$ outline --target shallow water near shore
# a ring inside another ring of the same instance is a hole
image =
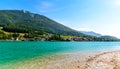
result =
[[[4,66],[9,67],[13,66],[12,65],[16,66],[13,64],[18,62],[18,65],[22,64],[24,62],[22,61],[26,61],[24,63],[28,62],[30,62],[26,60],[30,60],[32,61],[39,58],[40,59],[39,62],[44,63],[49,61],[52,60],[58,60],[59,58],[64,59],[62,56],[60,58],[59,54],[64,53],[62,54],[67,53],[71,53],[84,52],[91,51],[89,52],[99,51],[103,51],[116,50],[120,50],[120,42],[19,42],[13,41],[15,42],[11,41],[1,41],[0,44],[0,69],[2,69],[6,67]],[[57,57],[54,56],[55,59],[53,59],[51,56],[53,55],[57,55]],[[36,61],[38,61],[37,59]],[[22,62],[20,62],[21,60]],[[48,59],[50,60],[47,60]]]

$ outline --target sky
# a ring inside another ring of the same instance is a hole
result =
[[[25,10],[42,15],[44,15],[64,25],[76,30],[81,31],[93,31],[104,35],[108,35],[115,36],[120,38],[120,5],[120,0],[1,0],[0,3],[0,10]]]

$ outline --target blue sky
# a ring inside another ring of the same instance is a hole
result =
[[[106,35],[110,35],[118,37],[120,37],[120,31],[119,33],[120,27],[120,0],[1,0],[0,3],[0,9],[3,10],[7,9],[12,10],[27,10],[31,12],[36,13],[47,16],[48,17],[56,21],[74,29],[81,31],[94,31],[98,33],[100,33]]]

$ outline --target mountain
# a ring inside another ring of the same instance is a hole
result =
[[[85,31],[80,31],[81,33],[92,36],[101,37],[102,35],[98,33],[96,33],[92,31],[87,31],[89,32]]]
[[[102,35],[98,33],[96,33],[92,31],[87,31],[89,32],[85,31],[79,31],[82,33],[86,35],[94,36],[98,38],[97,40],[99,40],[100,37],[100,41],[117,41],[120,40],[116,37],[107,35]]]
[[[45,16],[37,14],[32,13],[28,11],[22,10],[0,10],[0,29],[2,33],[0,33],[0,39],[8,39],[15,38],[16,40],[16,37],[22,37],[23,39],[32,38],[34,40],[36,40],[36,37],[41,38],[48,40],[48,38],[48,36],[50,41],[51,40],[67,40],[84,41],[116,41],[120,40],[114,37],[108,36],[102,36],[99,34],[92,32],[82,32],[82,31],[80,32],[72,29],[57,22]],[[41,37],[41,34],[47,34],[48,32],[50,35],[46,36],[43,35]],[[12,32],[14,34],[9,34]],[[49,36],[52,35],[51,36],[50,38]],[[63,37],[60,36],[62,35]],[[67,35],[72,35],[70,36]],[[76,37],[73,36],[78,36]],[[46,39],[46,38],[47,36],[47,39]],[[89,35],[91,36],[88,36]]]
[[[41,15],[32,13],[28,11],[22,10],[0,10],[0,27],[3,27],[3,30],[9,32],[17,32],[22,33],[31,32],[31,31],[33,32],[44,33],[42,32],[47,33],[59,34],[74,35],[78,36],[83,35],[85,35],[77,31],[63,25],[53,20],[48,18],[48,17]]]
[[[115,40],[119,40],[117,37],[106,35],[99,37],[102,38],[106,41],[113,40],[114,41]]]

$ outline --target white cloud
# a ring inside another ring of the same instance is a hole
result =
[[[35,6],[36,10],[37,10],[42,13],[49,13],[59,11],[66,9],[67,8],[62,6],[60,7],[55,7],[58,5],[54,2],[47,1],[43,1],[41,2]],[[55,0],[58,1],[60,0]]]
[[[45,1],[44,0],[41,4],[41,7],[44,8],[48,8],[53,6],[53,3]]]
[[[35,7],[41,12],[47,12],[50,7],[51,9],[54,5],[52,2],[44,1],[42,2],[38,5]]]

